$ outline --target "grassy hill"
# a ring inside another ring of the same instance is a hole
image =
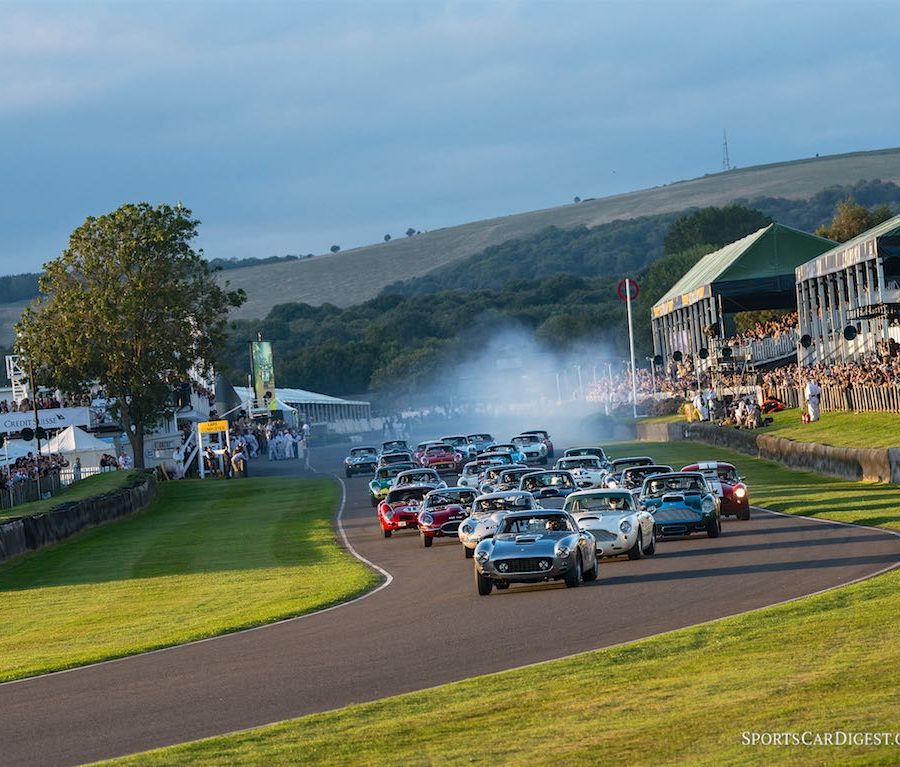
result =
[[[287,302],[328,303],[346,307],[375,297],[384,287],[398,281],[416,277],[500,243],[535,233],[551,225],[564,229],[580,226],[591,227],[617,220],[680,211],[694,207],[725,204],[737,199],[751,200],[761,196],[806,199],[832,185],[852,185],[860,179],[900,182],[900,148],[831,156],[738,169],[644,190],[547,209],[479,221],[314,258],[228,270],[219,277],[247,291],[248,301],[234,316],[241,318],[263,318],[274,305]]]

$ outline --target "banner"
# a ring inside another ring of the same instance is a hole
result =
[[[275,386],[273,361],[271,343],[263,341],[251,342],[251,365],[253,385],[255,398],[259,404],[263,405],[269,401],[275,399]]]
[[[86,427],[90,425],[90,409],[85,407],[71,408],[43,409],[38,411],[39,423],[42,428],[55,430],[63,429],[71,425]],[[33,411],[0,413],[0,433],[19,433],[23,428],[35,428],[35,415]]]

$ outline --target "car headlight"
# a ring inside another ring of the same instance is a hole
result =
[[[386,509],[383,513],[384,518],[388,521],[390,521],[393,519],[394,513],[391,509]]]
[[[567,558],[571,552],[569,548],[565,544],[561,544],[556,547],[556,555],[560,558]]]
[[[630,521],[626,520],[622,520],[620,524],[619,528],[622,533],[626,535],[630,533],[632,529],[632,525]]]
[[[490,556],[488,552],[483,550],[480,550],[475,553],[475,559],[481,564],[486,563]]]
[[[433,516],[429,513],[424,513],[421,517],[422,524],[429,526],[433,524]]]
[[[734,492],[735,497],[741,499],[746,496],[746,489],[742,487],[737,487]]]
[[[608,480],[607,485],[611,488],[617,488],[619,487],[619,483],[615,480]]]
[[[474,528],[469,524],[464,524],[459,528],[464,534],[469,535],[474,532]]]
[[[708,514],[713,513],[715,506],[714,502],[711,498],[707,497],[702,500],[701,507],[703,513]]]

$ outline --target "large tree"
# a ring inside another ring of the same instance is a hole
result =
[[[224,340],[228,309],[244,302],[243,292],[223,289],[215,281],[212,268],[192,246],[199,222],[186,207],[142,203],[125,205],[107,215],[89,218],[70,235],[69,246],[60,257],[46,264],[40,282],[42,296],[34,307],[25,310],[17,326],[17,351],[34,365],[38,382],[71,391],[95,383],[103,387],[131,442],[136,466],[144,466],[144,432],[160,422],[171,408],[173,386],[187,379],[192,367],[208,373]]]
[[[891,208],[885,204],[869,209],[855,202],[851,196],[836,205],[835,213],[830,225],[823,225],[816,230],[815,234],[841,243],[846,242],[873,227],[891,218],[893,214]]]

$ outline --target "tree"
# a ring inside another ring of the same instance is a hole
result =
[[[842,243],[850,240],[871,228],[891,218],[893,214],[889,206],[881,205],[870,210],[856,202],[851,195],[846,200],[838,203],[831,224],[819,227],[815,233],[820,236]]]
[[[385,242],[389,242],[391,239],[391,235],[389,234],[385,234],[384,236],[384,240]]]
[[[331,253],[335,254],[340,251],[340,246],[336,244],[331,246],[330,251]]]
[[[710,245],[716,248],[722,247],[773,223],[769,217],[758,211],[738,205],[730,205],[724,208],[710,207],[701,209],[690,215],[679,219],[673,224],[664,241],[665,254],[677,254],[698,245]]]
[[[99,218],[90,217],[70,235],[68,249],[59,257],[46,264],[39,284],[43,295],[34,307],[25,310],[17,326],[17,351],[38,369],[37,381],[72,392],[96,382],[104,389],[114,414],[118,416],[132,446],[136,467],[144,467],[144,434],[170,413],[173,387],[188,379],[192,367],[206,373],[212,368],[216,350],[224,344],[228,308],[238,306],[246,299],[242,291],[227,291],[216,283],[211,266],[191,247],[199,222],[186,207],[129,203]]]
[[[415,235],[417,231],[413,228],[411,227],[407,229],[405,233],[407,237],[411,237]]]

